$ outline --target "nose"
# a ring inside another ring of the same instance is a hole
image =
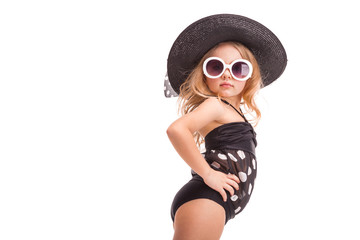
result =
[[[228,68],[226,68],[223,74],[223,76],[222,74],[224,81],[226,79],[230,79],[231,77],[230,69]]]

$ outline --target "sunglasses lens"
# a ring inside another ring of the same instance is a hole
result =
[[[222,72],[224,67],[222,63],[219,60],[213,59],[214,60],[210,60],[206,65],[206,70],[209,75],[214,77],[220,75]]]
[[[249,65],[247,63],[241,62],[236,62],[232,67],[232,71],[235,77],[238,78],[244,78],[249,75],[250,70]]]

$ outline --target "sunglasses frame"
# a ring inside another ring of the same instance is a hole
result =
[[[203,71],[205,75],[209,78],[213,79],[218,78],[223,75],[227,68],[230,72],[232,77],[236,80],[240,81],[244,81],[248,80],[251,76],[253,71],[253,67],[251,63],[248,60],[244,59],[239,59],[235,60],[230,64],[226,64],[221,58],[217,57],[210,57],[206,59],[203,64]],[[224,67],[222,71],[219,75],[215,76],[212,76],[207,72],[206,67],[207,63],[212,60],[217,60],[221,62],[222,63]],[[246,63],[249,67],[249,73],[243,78],[239,78],[234,75],[232,71],[232,68],[234,64],[235,64],[239,62]]]

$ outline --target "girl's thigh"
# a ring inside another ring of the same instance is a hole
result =
[[[180,240],[184,239],[189,240],[193,239],[199,240],[203,239],[210,240],[216,240],[220,239],[224,226],[225,222],[225,211],[223,207],[214,201],[207,199],[196,199],[186,203],[179,207],[176,213],[174,223],[174,240]]]

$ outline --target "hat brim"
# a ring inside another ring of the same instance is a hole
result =
[[[204,55],[213,47],[219,43],[227,41],[234,41],[239,42],[246,46],[254,55],[259,65],[263,83],[263,86],[267,86],[280,77],[285,69],[287,62],[287,58],[285,50],[283,46],[275,34],[263,25],[249,18],[243,16],[230,14],[218,14],[203,18],[189,25],[176,39],[169,53],[167,65],[167,74],[171,87],[179,95],[180,87],[185,80]]]

